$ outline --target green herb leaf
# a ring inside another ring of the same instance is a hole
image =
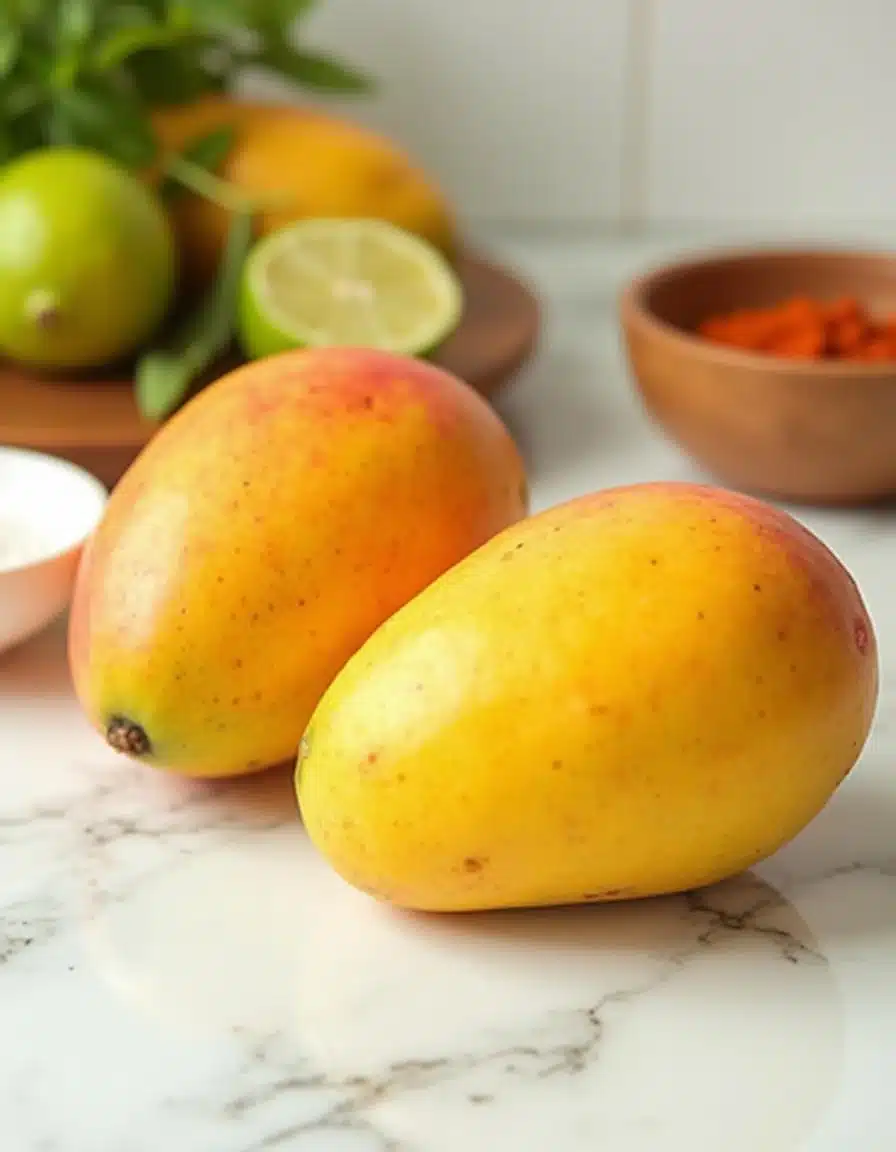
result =
[[[0,122],[0,164],[4,163],[16,154],[16,141],[6,125]]]
[[[143,416],[154,421],[163,420],[184,402],[200,375],[211,367],[214,361],[226,351],[233,337],[241,272],[252,242],[252,214],[246,210],[233,214],[226,245],[216,281],[199,307],[167,346],[150,351],[138,363],[136,375],[136,394],[138,407]]]
[[[40,87],[35,83],[24,80],[20,81],[14,80],[3,88],[2,100],[6,122],[9,123],[30,112],[37,108],[43,99]]]
[[[181,152],[184,158],[208,171],[215,172],[225,160],[235,141],[236,129],[230,125],[226,125],[214,130],[203,136],[196,138]]]
[[[57,19],[57,44],[63,48],[70,46],[81,46],[88,40],[94,29],[94,18],[98,11],[94,0],[60,0]]]
[[[189,0],[168,0],[166,12],[168,26],[185,28],[193,26],[194,21]]]
[[[292,26],[309,14],[315,5],[316,0],[256,0],[250,5],[253,10],[253,24],[257,27],[265,27],[278,30],[281,36],[289,32]]]
[[[56,57],[53,75],[53,85],[56,89],[74,86],[82,65],[85,48],[93,30],[95,12],[93,0],[59,0],[55,33],[55,47]]]
[[[131,94],[112,85],[94,81],[89,86],[85,83],[59,93],[56,107],[72,138],[70,142],[102,150],[130,168],[141,168],[151,163],[157,151],[157,144],[141,104]]]
[[[39,38],[34,37],[22,40],[19,57],[23,74],[36,83],[40,83],[48,90],[52,89],[52,82],[56,65],[56,59],[53,49],[47,44],[41,42]]]
[[[117,29],[94,52],[92,59],[94,66],[101,71],[112,71],[138,52],[180,45],[186,41],[196,41],[201,45],[206,39],[205,35],[192,24],[176,25],[156,25],[148,21]]]
[[[33,149],[41,147],[49,142],[47,129],[49,116],[43,108],[33,107],[7,122],[7,134],[12,147],[12,153],[4,159],[11,159]]]
[[[77,136],[70,119],[63,104],[61,102],[54,105],[51,109],[47,124],[47,137],[48,143],[55,147],[66,147],[74,145],[78,142]]]
[[[8,16],[0,15],[0,79],[4,79],[10,75],[18,59],[22,38],[20,29],[14,26]]]
[[[308,87],[324,91],[352,94],[368,93],[373,87],[372,79],[361,71],[348,66],[322,53],[312,52],[294,47],[284,40],[268,42],[257,52],[245,61],[252,66],[267,68],[278,74]]]
[[[149,19],[152,23],[161,24],[167,22],[168,0],[99,0],[99,18],[104,28],[121,27],[136,23],[142,23]]]
[[[212,27],[220,29],[243,29],[254,24],[252,13],[255,6],[251,0],[188,0],[188,6],[194,20],[204,27]],[[262,3],[267,4],[269,0],[262,0]]]
[[[281,10],[281,14],[283,18],[293,22],[303,19],[316,5],[317,0],[275,0],[276,6]]]
[[[195,18],[204,25],[211,24],[245,29],[270,30],[279,35],[284,35],[315,6],[316,0],[183,0]]]
[[[325,92],[360,93],[372,87],[367,75],[324,54],[291,45],[297,23],[311,10],[314,0],[0,0],[0,117],[4,138],[0,154],[7,157],[56,142],[70,142],[92,147],[134,168],[148,163],[155,152],[155,129],[150,115],[153,108],[168,104],[187,104],[207,93],[229,90],[238,70],[247,65],[296,84]],[[209,185],[198,194],[221,193]]]
[[[122,70],[127,73],[144,102],[151,106],[188,104],[209,92],[223,90],[227,75],[206,67],[202,58],[196,51],[194,44],[162,49],[140,50],[123,63]]]
[[[216,173],[232,148],[236,135],[236,130],[231,126],[223,126],[193,140],[180,154],[181,159],[209,173]],[[166,198],[170,199],[187,190],[187,186],[170,169],[160,187],[160,193]]]
[[[136,371],[136,394],[138,409],[144,418],[159,423],[176,410],[188,396],[192,383],[191,366],[184,356],[165,351],[154,351],[141,358]]]

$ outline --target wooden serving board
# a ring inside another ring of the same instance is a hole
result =
[[[141,420],[134,403],[132,381],[120,377],[101,380],[52,379],[30,375],[0,363],[0,444],[32,448],[57,455],[88,469],[108,486],[114,485],[158,426]],[[539,331],[539,307],[533,292],[513,274],[473,253],[463,257],[458,266],[465,290],[465,312],[459,328],[432,358],[486,395],[492,394],[518,372],[534,351]]]

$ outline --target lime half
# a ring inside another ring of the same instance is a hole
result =
[[[441,253],[423,239],[382,220],[313,218],[296,222],[258,241],[243,268],[238,335],[245,354],[252,360],[297,347],[348,346],[377,348],[411,356],[423,356],[442,342],[459,323],[464,297],[457,275]]]

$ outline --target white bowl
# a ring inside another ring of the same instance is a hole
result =
[[[0,447],[0,652],[39,632],[65,610],[70,599],[82,547],[100,521],[108,496],[105,487],[89,473],[59,458],[23,449]]]

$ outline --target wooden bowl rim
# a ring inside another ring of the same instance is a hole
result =
[[[869,383],[896,382],[896,361],[867,363],[831,360],[816,361],[791,359],[737,349],[714,343],[662,319],[646,303],[647,295],[656,285],[669,278],[686,276],[699,270],[722,264],[736,265],[766,259],[783,263],[795,260],[831,260],[858,261],[892,266],[896,280],[896,253],[834,245],[810,248],[768,245],[714,250],[710,253],[681,259],[660,265],[632,279],[622,290],[619,304],[624,326],[634,325],[678,346],[680,351],[724,367],[752,369],[758,373],[785,377],[814,375],[819,381]]]

